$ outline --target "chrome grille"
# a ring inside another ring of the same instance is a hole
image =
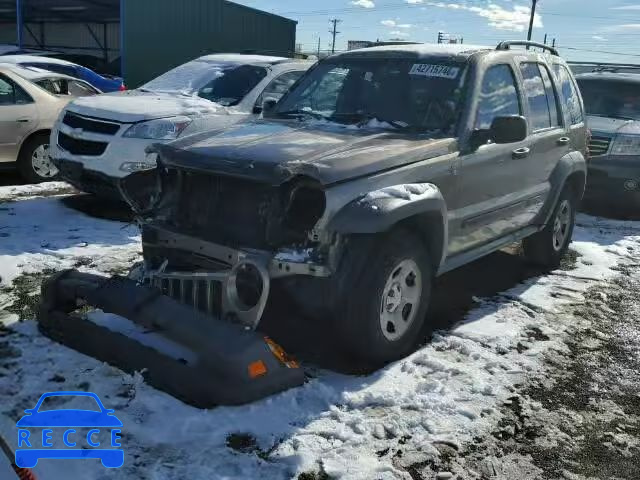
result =
[[[600,156],[606,154],[609,150],[610,145],[612,140],[610,137],[598,136],[594,136],[590,138],[589,147],[589,152],[591,156]]]
[[[196,309],[216,316],[220,316],[222,311],[222,285],[223,275],[212,273],[205,273],[201,274],[193,273],[155,273],[151,278],[151,285],[161,290],[165,296],[166,295],[181,303],[189,305]]]

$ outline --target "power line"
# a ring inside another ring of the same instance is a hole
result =
[[[588,49],[574,47],[558,46],[556,48],[568,50],[588,52],[593,53],[597,53],[613,55],[625,56],[636,57],[640,57],[640,54],[630,54],[618,52],[607,51]]]

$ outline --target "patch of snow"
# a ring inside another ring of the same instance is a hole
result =
[[[125,318],[98,310],[87,313],[86,318],[93,323],[106,328],[114,332],[121,333],[135,340],[144,345],[154,349],[172,358],[179,360],[183,360],[190,365],[194,365],[197,361],[197,356],[194,352],[183,346],[165,337],[160,333],[146,330],[141,326]]]
[[[424,196],[437,190],[436,186],[430,183],[419,183],[415,184],[407,184],[388,187],[367,193],[359,202],[370,203],[375,200],[389,198],[395,198],[409,201],[421,196]]]
[[[34,321],[12,322],[11,346],[20,351],[19,369],[0,365],[0,404],[21,411],[25,405],[31,407],[43,392],[52,390],[51,376],[60,372],[66,380],[56,388],[74,389],[84,381],[123,422],[124,468],[108,472],[111,479],[154,477],[158,479],[182,478],[273,479],[295,478],[300,472],[325,470],[331,477],[349,479],[411,479],[393,454],[402,440],[402,452],[421,452],[421,459],[439,455],[435,445],[444,443],[454,449],[493,427],[492,413],[512,395],[511,388],[529,375],[541,375],[545,352],[567,348],[559,336],[574,324],[573,310],[559,291],[571,292],[571,301],[580,301],[586,288],[617,273],[610,268],[640,256],[640,222],[617,223],[580,215],[573,249],[581,253],[576,270],[534,278],[491,299],[478,298],[479,305],[453,330],[436,334],[433,341],[413,354],[368,376],[351,376],[315,369],[313,377],[303,386],[242,407],[222,407],[210,410],[198,410],[146,385],[138,376],[132,376],[53,342],[39,334]],[[105,271],[114,263],[126,264],[139,248],[138,237],[115,222],[92,219],[68,209],[55,199],[35,199],[10,203],[14,216],[0,210],[0,225],[9,227],[10,241],[0,237],[0,269],[11,278],[22,272],[69,265],[87,250],[97,262],[94,269]],[[49,480],[76,478],[102,480],[106,474],[99,462],[59,461],[40,461],[34,472]],[[262,452],[269,452],[268,461],[252,453],[239,453],[225,446],[227,437],[232,431],[252,434]],[[381,190],[379,196],[407,199],[427,193],[432,186],[420,184]],[[78,247],[67,238],[70,227],[79,228],[87,247]],[[530,329],[539,328],[550,340],[535,341]],[[537,354],[521,354],[517,348],[522,342]],[[115,328],[131,327],[102,317]],[[377,455],[385,449],[392,449],[388,455]],[[43,240],[52,246],[42,248]]]

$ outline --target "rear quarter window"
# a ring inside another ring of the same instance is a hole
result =
[[[554,73],[557,79],[557,83],[561,92],[565,107],[568,113],[571,125],[576,125],[582,123],[584,120],[584,115],[580,95],[572,75],[564,65],[556,64],[554,66]]]

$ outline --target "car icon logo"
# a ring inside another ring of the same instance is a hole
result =
[[[15,463],[20,468],[34,468],[39,459],[99,459],[106,468],[118,468],[124,464],[124,452],[118,442],[123,424],[114,414],[114,410],[105,408],[96,393],[65,391],[46,393],[42,395],[34,408],[25,410],[26,415],[17,422],[18,432],[18,447],[15,453]],[[95,400],[98,410],[92,410],[59,408],[40,412],[43,402],[50,397],[84,397]],[[105,436],[105,431],[108,436],[110,449],[101,447],[100,435]],[[62,440],[65,448],[53,448],[54,437],[58,440]],[[35,433],[34,428],[42,428],[41,436]],[[85,435],[82,429],[88,429]],[[40,443],[42,448],[38,448]]]

